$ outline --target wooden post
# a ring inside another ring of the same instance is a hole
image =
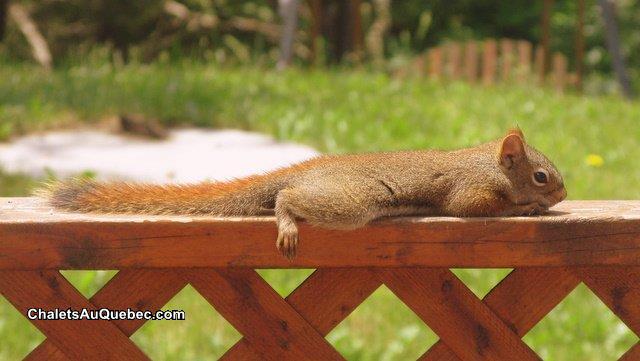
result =
[[[472,83],[476,82],[478,74],[478,54],[477,43],[474,41],[468,41],[465,46],[465,59],[464,70],[465,76],[468,81]]]
[[[500,43],[501,49],[501,58],[502,62],[501,73],[501,78],[503,82],[507,82],[511,79],[513,66],[514,50],[513,41],[509,39],[502,39]]]
[[[440,79],[442,74],[442,51],[441,47],[436,47],[430,49],[428,53],[429,63],[429,74],[430,78],[435,79]]]
[[[489,39],[484,42],[483,49],[483,64],[482,81],[484,85],[491,85],[494,83],[495,79],[497,64],[497,43],[494,39]]]
[[[558,92],[563,92],[565,87],[567,75],[567,60],[565,56],[559,53],[555,53],[553,57],[553,73],[554,83],[555,87]]]
[[[522,84],[528,81],[531,73],[531,64],[532,48],[532,44],[527,41],[522,40],[518,42],[517,46],[518,48],[518,63],[517,74],[518,82]]]

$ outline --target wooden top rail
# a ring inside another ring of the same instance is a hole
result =
[[[539,356],[520,339],[576,287],[582,281],[636,334],[640,334],[640,201],[567,201],[557,206],[548,215],[537,217],[490,218],[396,218],[377,222],[354,231],[332,231],[301,225],[301,243],[297,258],[292,263],[275,252],[276,227],[273,218],[235,218],[84,215],[59,213],[31,198],[0,198],[0,293],[25,316],[29,309],[116,309],[157,310],[164,305],[188,283],[244,336],[223,355],[222,360],[344,360],[324,337],[383,283],[440,337],[418,360],[540,360]],[[149,359],[129,338],[146,320],[34,320],[30,320],[47,338],[25,358],[29,360],[108,359],[145,360]],[[516,267],[481,300],[467,286],[451,272],[450,267]],[[284,299],[252,268],[312,267],[317,269]],[[101,269],[120,270],[104,287],[87,300],[59,273],[58,269]],[[619,360],[640,360],[640,343],[636,343]]]
[[[275,249],[276,229],[273,217],[236,218],[100,215],[73,214],[56,212],[35,198],[1,198],[0,203],[0,269],[100,269],[232,266],[258,268],[345,267],[395,267],[399,266],[490,267],[609,265],[640,265],[640,201],[566,201],[554,207],[548,215],[535,217],[488,218],[457,218],[447,217],[399,218],[379,221],[361,229],[350,231],[340,231],[321,229],[300,223],[301,242],[297,258],[291,262],[278,254]]]

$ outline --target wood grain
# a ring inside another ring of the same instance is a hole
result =
[[[323,338],[383,282],[442,337],[420,360],[538,359],[520,339],[582,280],[636,333],[640,332],[640,201],[570,201],[559,204],[548,215],[537,217],[486,218],[420,217],[385,219],[354,231],[338,231],[315,228],[301,222],[301,244],[298,257],[291,263],[275,251],[276,222],[270,217],[232,218],[125,215],[91,215],[54,212],[34,198],[0,198],[0,292],[24,314],[29,307],[62,308],[159,309],[189,282],[245,336],[224,355],[225,360],[297,359],[343,359]],[[31,360],[58,360],[96,358],[147,359],[129,338],[145,321],[32,321],[48,338],[27,357]],[[517,267],[481,301],[447,269],[453,267]],[[296,268],[320,268],[284,300],[254,271],[247,268]],[[56,269],[121,269],[117,275],[87,301]],[[636,345],[622,357],[623,361],[640,359],[640,346]]]
[[[563,202],[548,215],[537,217],[483,218],[428,217],[424,218],[396,218],[378,221],[360,229],[348,231],[327,230],[300,223],[301,241],[297,258],[292,262],[280,256],[275,250],[276,228],[272,217],[238,218],[96,215],[56,213],[30,199],[3,198],[0,209],[0,269],[112,269],[135,268],[212,267],[282,268],[435,266],[442,267],[496,267],[614,265],[640,265],[640,201],[597,201]]]
[[[640,343],[636,343],[633,347],[626,352],[619,360],[620,361],[639,361],[640,359]]]
[[[637,335],[640,335],[640,267],[585,267],[576,269],[576,273],[580,276],[585,284]]]
[[[403,268],[380,270],[379,274],[385,285],[422,319],[461,360],[538,360],[539,358],[532,350],[485,305],[448,269],[415,269]]]
[[[321,269],[315,271],[297,288],[286,298],[286,302],[302,316],[316,331],[325,336],[367,298],[374,291],[381,285],[374,272],[367,269]],[[259,360],[260,358],[251,348],[250,344],[246,339],[242,339],[223,356],[222,360]]]
[[[159,310],[187,284],[176,270],[152,269],[140,269],[138,270],[124,270],[119,272],[102,287],[95,295],[90,298],[89,302],[97,308],[124,309],[130,308],[134,310]],[[51,340],[46,339],[25,358],[28,360],[67,360],[65,356]],[[146,322],[142,320],[114,320],[113,322],[125,335],[130,336]]]
[[[183,275],[200,294],[228,321],[241,333],[257,354],[263,359],[272,360],[343,360],[342,356],[313,328],[252,269],[211,269],[206,270],[182,271]]]
[[[125,334],[109,321],[103,320],[40,320],[36,319],[31,321],[51,342],[71,360],[101,359],[136,360],[149,360],[146,356]],[[27,315],[27,310],[31,308],[40,308],[44,310],[65,309],[80,310],[84,308],[91,310],[96,308],[87,300],[57,271],[1,271],[0,276],[0,291],[23,315]]]
[[[508,275],[484,297],[483,302],[512,330],[521,338],[542,319],[576,287],[580,281],[574,276],[572,271],[560,268],[522,268],[514,270]],[[432,361],[460,360],[443,341],[438,341],[418,360],[425,361]]]

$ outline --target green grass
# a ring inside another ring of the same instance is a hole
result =
[[[5,172],[0,169],[0,196],[4,197],[17,196],[22,196],[27,194],[37,185],[36,181],[25,175],[19,174],[9,174]]]
[[[171,125],[191,124],[201,126],[244,128],[269,133],[277,138],[307,143],[329,153],[431,147],[452,148],[470,145],[500,136],[506,128],[518,124],[525,132],[528,141],[550,156],[564,175],[570,199],[640,199],[640,146],[640,105],[615,98],[589,98],[571,94],[561,95],[546,90],[505,86],[485,88],[458,83],[442,84],[419,79],[397,80],[382,74],[335,70],[273,72],[250,68],[222,69],[195,64],[112,67],[107,65],[68,68],[47,75],[29,67],[0,66],[0,137],[8,138],[20,133],[82,122],[94,122],[105,116],[121,112],[137,112],[157,117]],[[584,286],[580,286],[526,337],[525,341],[547,360],[614,360],[637,340]],[[326,337],[350,360],[403,360],[418,357],[437,337],[386,289],[382,288]],[[152,358],[176,360],[200,359],[208,355],[220,355],[239,335],[207,306],[193,289],[187,288],[165,307],[187,309],[187,320],[182,322],[156,321],[146,325],[132,337]],[[6,301],[0,307],[0,359],[15,359],[25,354],[42,338]],[[485,293],[509,270],[456,270],[457,274],[480,296]],[[261,272],[282,294],[287,294],[309,271],[269,271]],[[66,273],[83,293],[98,288],[113,272]],[[24,177],[0,174],[0,195],[25,194],[33,182]]]

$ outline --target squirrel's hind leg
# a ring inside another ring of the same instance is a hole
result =
[[[275,204],[275,212],[278,228],[277,248],[285,256],[291,259],[295,256],[299,238],[295,218],[302,218],[314,225],[332,229],[354,229],[362,226],[378,216],[379,211],[374,202],[375,197],[367,197],[357,200],[340,190],[332,187],[319,188],[303,186],[281,190],[278,194]]]

